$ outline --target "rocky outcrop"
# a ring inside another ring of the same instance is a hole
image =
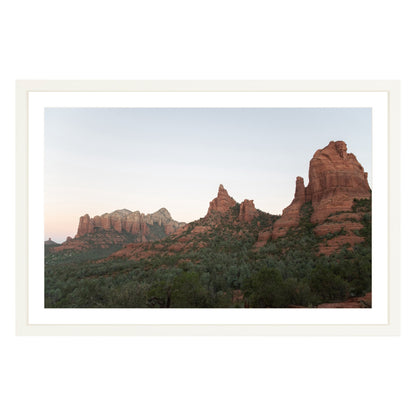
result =
[[[311,202],[313,210],[311,221],[316,224],[323,223],[329,216],[339,212],[350,211],[355,199],[367,199],[371,197],[371,192],[367,178],[367,174],[354,155],[347,153],[347,147],[344,141],[331,141],[324,149],[318,150],[310,161],[308,186],[305,188],[302,178],[298,177],[296,181],[296,189],[295,196],[292,202],[282,213],[282,217],[275,222],[272,233],[273,240],[284,235],[292,227],[296,227],[299,223],[301,206],[306,202]]]
[[[69,236],[66,241],[58,247],[54,248],[53,251],[75,250],[80,251],[95,248],[109,248],[116,245],[120,246],[127,243],[140,242],[155,241],[165,237],[175,232],[185,225],[185,223],[178,222],[172,219],[171,215],[166,208],[162,208],[153,214],[144,214],[137,211],[132,211],[125,209],[115,211],[111,213],[106,213],[100,216],[95,216],[91,218],[88,213],[80,217],[78,229],[76,236],[72,240]]]
[[[296,177],[296,184],[295,195],[292,203],[288,207],[283,210],[282,216],[274,225],[272,233],[272,239],[275,239],[279,237],[284,236],[289,228],[297,226],[299,224],[300,214],[300,210],[303,205],[306,201],[306,189],[304,185],[304,181],[302,177]]]
[[[259,215],[257,210],[255,207],[253,200],[248,200],[246,198],[240,206],[240,210],[238,220],[244,222],[250,222],[256,217]]]
[[[164,233],[168,235],[172,233],[185,224],[173,220],[166,208],[162,208],[155,213],[146,215],[137,211],[133,212],[126,209],[114,211],[110,214],[106,213],[100,216],[96,216],[92,218],[87,214],[81,217],[79,221],[78,231],[75,238],[78,238],[84,235],[95,232],[99,229],[106,230],[114,230],[120,233],[125,232],[137,236],[137,241],[147,241],[150,232],[149,227],[156,225],[163,229]]]
[[[372,293],[368,292],[363,296],[355,297],[351,297],[344,301],[329,303],[323,303],[316,306],[318,308],[372,308]],[[304,306],[294,305],[289,305],[288,308],[305,308]]]
[[[272,236],[272,231],[268,230],[264,231],[259,233],[257,241],[254,246],[255,248],[259,248],[265,246]]]
[[[222,184],[219,187],[217,197],[211,201],[209,207],[207,215],[208,216],[215,212],[220,213],[224,213],[228,211],[232,207],[236,205],[236,201],[231,197],[230,197],[228,193],[225,189]]]
[[[309,182],[306,192],[306,200],[311,201],[314,211],[312,218],[312,222],[318,223],[327,218],[330,214],[341,211],[349,211],[351,210],[354,199],[361,199],[370,198],[371,192],[367,178],[367,174],[354,155],[347,153],[347,145],[342,141],[331,142],[324,149],[316,151],[310,163],[309,174]]]
[[[352,297],[343,302],[327,303],[321,304],[316,307],[319,308],[372,308],[372,294],[370,291],[363,296],[357,297]]]
[[[265,213],[255,208],[253,200],[245,200],[238,206],[236,201],[230,197],[227,191],[220,184],[217,197],[210,202],[207,216],[187,224],[157,243],[147,242],[142,243],[128,244],[118,251],[112,254],[111,258],[120,258],[138,260],[157,255],[173,255],[179,253],[185,253],[189,251],[195,251],[210,246],[216,250],[218,246],[219,236],[223,236],[225,240],[231,239],[245,241],[249,240],[251,244],[261,232],[266,231],[266,243],[271,235],[270,228],[278,216]]]
[[[78,229],[77,233],[75,237],[79,237],[86,234],[90,233],[94,231],[94,220],[91,220],[89,214],[85,214],[85,215],[80,217]]]

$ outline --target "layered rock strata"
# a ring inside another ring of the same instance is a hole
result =
[[[92,248],[107,248],[113,245],[121,245],[127,243],[153,241],[161,239],[173,233],[185,225],[185,223],[174,221],[166,208],[162,208],[153,214],[144,214],[137,211],[133,212],[127,209],[119,210],[99,216],[95,216],[91,218],[88,213],[80,217],[77,234],[72,240],[69,236],[67,241],[53,250],[57,251],[61,251],[70,249],[75,250],[84,250]]]
[[[173,220],[166,208],[162,208],[153,214],[144,214],[137,211],[133,212],[126,209],[114,211],[110,214],[106,213],[100,216],[95,216],[91,218],[88,213],[80,217],[78,229],[75,239],[87,234],[92,233],[98,229],[109,230],[114,230],[120,233],[124,232],[138,236],[138,240],[143,241],[147,240],[146,236],[149,234],[149,226],[156,225],[163,228],[166,235],[170,234],[185,224]]]
[[[347,145],[342,141],[331,142],[325,148],[316,152],[311,160],[309,170],[309,183],[306,189],[306,201],[311,201],[314,211],[312,218],[312,222],[317,223],[321,222],[327,218],[330,214],[341,211],[350,211],[353,205],[354,199],[365,199],[370,198],[371,192],[367,178],[368,175],[356,158],[354,154],[347,153]]]
[[[289,228],[298,226],[300,217],[300,209],[305,202],[311,202],[313,207],[312,222],[318,224],[323,222],[332,214],[344,211],[351,211],[354,199],[367,199],[371,197],[371,192],[367,178],[367,174],[354,155],[347,153],[347,147],[344,141],[331,141],[324,149],[318,150],[310,161],[309,172],[309,183],[307,187],[304,186],[303,178],[297,177],[295,196],[291,204],[283,211],[282,216],[273,226],[272,238],[275,239],[286,234]]]
[[[307,202],[311,203],[313,210],[311,222],[316,224],[315,233],[319,236],[333,233],[334,234],[342,232],[343,235],[337,235],[319,249],[322,254],[329,254],[338,249],[345,244],[353,245],[362,242],[363,238],[357,235],[357,231],[362,228],[360,221],[363,215],[350,213],[355,199],[371,199],[371,190],[368,183],[367,174],[354,155],[347,152],[347,145],[342,141],[331,141],[325,148],[316,151],[310,162],[309,171],[309,185],[305,187],[303,178],[297,176],[294,199],[290,205],[284,209],[281,218],[274,223],[271,232],[267,231],[260,233],[255,247],[263,247],[269,239],[273,240],[285,236],[289,229],[297,227],[299,223],[302,206]]]

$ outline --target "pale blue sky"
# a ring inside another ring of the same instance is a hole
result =
[[[123,108],[50,108],[45,110],[45,237],[60,242],[76,233],[79,217],[84,214],[97,215],[123,208],[149,213],[165,206],[175,220],[189,222],[205,215],[210,201],[216,196],[218,186],[222,183],[232,197],[240,202],[246,198],[253,199],[257,208],[278,215],[293,199],[296,176],[303,176],[307,186],[309,162],[315,151],[326,146],[332,140],[345,140],[349,152],[354,153],[368,174],[371,187],[371,109],[363,108],[284,109],[256,108],[219,108],[155,109]]]

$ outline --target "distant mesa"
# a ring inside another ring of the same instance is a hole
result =
[[[54,251],[62,251],[70,249],[75,250],[83,250],[93,248],[107,248],[113,245],[121,245],[127,243],[137,242],[154,241],[161,239],[174,232],[185,225],[185,223],[173,220],[169,212],[166,208],[162,208],[151,214],[144,214],[139,211],[131,211],[127,209],[117,210],[111,213],[106,213],[100,216],[95,216],[91,218],[88,213],[80,217],[77,233],[74,238],[68,237],[66,241]]]
[[[78,229],[75,239],[87,234],[92,233],[98,229],[107,230],[114,230],[120,233],[125,232],[137,236],[137,241],[147,241],[149,234],[149,226],[157,225],[163,228],[165,233],[169,234],[185,224],[173,220],[170,214],[166,208],[162,208],[152,214],[144,214],[139,211],[132,211],[125,209],[115,211],[111,213],[106,213],[100,216],[95,216],[91,218],[88,213],[80,217]]]
[[[44,242],[45,246],[58,246],[59,244],[54,241],[50,238],[48,238],[48,240]]]

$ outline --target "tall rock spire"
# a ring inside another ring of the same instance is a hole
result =
[[[225,213],[229,209],[234,206],[236,205],[236,201],[231,197],[229,195],[227,191],[223,186],[222,183],[219,187],[217,197],[210,202],[209,209],[207,215],[209,215],[213,213],[214,212]]]

